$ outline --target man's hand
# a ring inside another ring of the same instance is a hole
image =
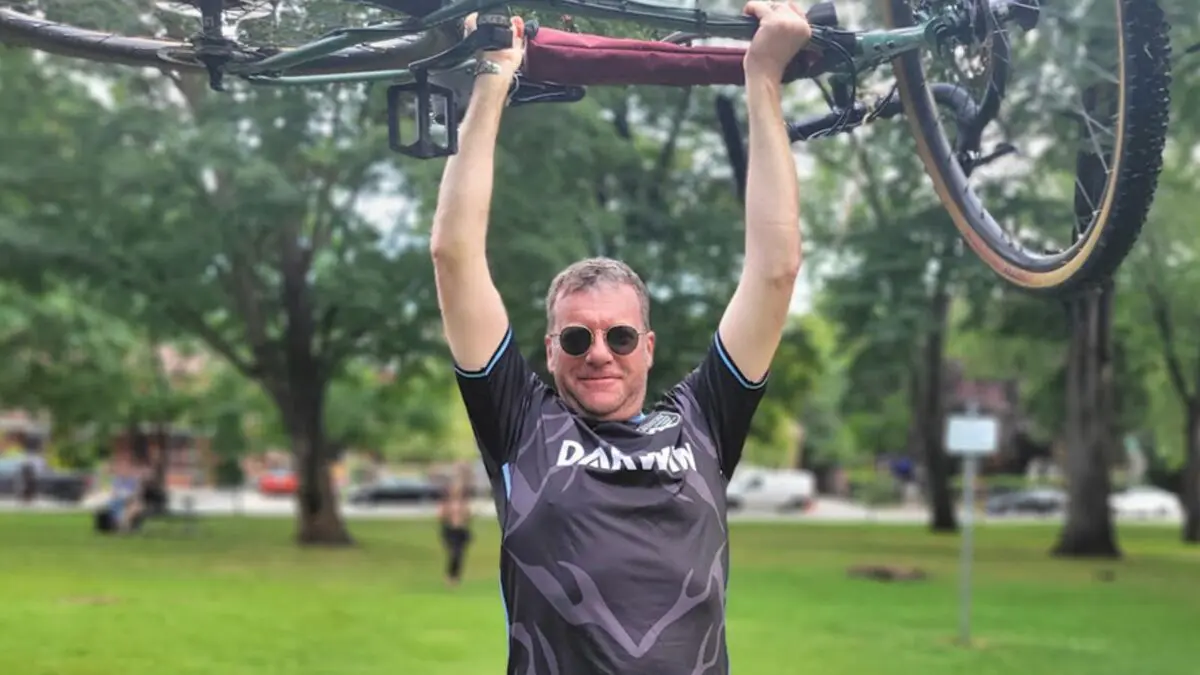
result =
[[[744,68],[748,79],[760,77],[776,82],[781,81],[787,66],[800,50],[808,44],[812,34],[811,27],[803,11],[792,2],[768,2],[760,0],[752,0],[744,6],[744,14],[758,18],[759,26],[752,39],[744,59]]]
[[[522,64],[525,50],[525,36],[523,19],[517,15],[510,19],[513,40],[510,48],[492,51],[481,51],[475,55],[478,61],[486,61],[496,66],[490,71],[483,71],[483,75],[490,75],[502,81],[506,85],[510,83]],[[473,13],[464,18],[464,36],[471,34],[477,27],[477,13]]]

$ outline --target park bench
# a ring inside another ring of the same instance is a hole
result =
[[[142,495],[144,509],[138,522],[135,526],[135,530],[141,531],[148,523],[159,523],[169,526],[179,526],[185,534],[194,534],[200,516],[195,509],[195,499],[190,495],[185,495],[182,500],[181,508],[172,507],[168,492],[164,489],[148,484],[143,490]]]
[[[148,485],[142,492],[143,511],[133,520],[133,532],[144,533],[149,524],[161,524],[169,528],[179,528],[183,534],[190,536],[195,533],[199,520],[199,515],[195,508],[195,499],[190,495],[186,495],[182,500],[181,508],[172,507],[168,491]],[[113,532],[113,527],[110,515],[104,506],[94,512],[97,532]]]

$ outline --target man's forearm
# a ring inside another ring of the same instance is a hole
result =
[[[782,84],[767,79],[751,78],[746,81],[746,93],[749,113],[749,134],[746,197],[746,242],[745,265],[747,273],[785,280],[797,274],[801,257],[801,246],[799,226],[799,193],[795,160],[792,155],[780,103]]]
[[[457,258],[484,255],[488,215],[492,195],[496,138],[507,95],[508,83],[494,75],[481,75],[476,81],[469,108],[460,126],[458,152],[447,160],[439,190],[438,205],[434,218],[431,246],[435,256]]]

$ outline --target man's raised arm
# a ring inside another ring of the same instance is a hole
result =
[[[501,118],[512,79],[522,59],[523,25],[517,17],[513,23],[514,49],[486,53],[486,67],[476,78],[467,113],[460,126],[458,153],[447,160],[440,187],[431,240],[431,250],[445,335],[457,367],[469,371],[482,369],[497,350],[508,328],[508,319],[502,299],[492,280],[486,257],[487,224],[493,186],[495,146]]]
[[[759,26],[746,54],[745,63],[749,135],[745,222],[746,235],[744,264],[739,283],[721,321],[718,334],[728,357],[747,380],[754,383],[765,377],[780,341],[802,259],[799,225],[799,199],[796,167],[787,135],[781,101],[782,75],[790,59],[806,44],[812,32],[802,11],[791,3],[753,2],[746,4],[745,12],[759,19]]]

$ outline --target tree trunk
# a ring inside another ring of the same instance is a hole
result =
[[[950,485],[950,468],[944,445],[944,426],[945,414],[944,393],[945,387],[943,367],[944,353],[944,339],[950,298],[944,284],[938,282],[932,299],[930,322],[915,370],[914,385],[912,392],[913,409],[910,438],[925,459],[927,479],[927,489],[930,508],[930,529],[934,532],[956,532],[958,528]]]
[[[354,544],[342,520],[330,469],[330,454],[324,427],[324,409],[326,384],[310,354],[298,344],[292,344],[286,362],[287,378],[268,379],[265,383],[280,409],[283,423],[290,440],[293,459],[298,479],[296,541],[302,545],[347,546]],[[295,323],[288,331],[295,329]]]
[[[1112,287],[1107,284],[1102,290],[1084,295],[1068,303],[1070,338],[1068,349],[1066,393],[1066,419],[1064,431],[1068,501],[1066,521],[1052,553],[1057,556],[1117,558],[1122,556],[1117,544],[1109,502],[1111,445],[1112,441],[1110,338]]]
[[[292,384],[283,396],[276,392],[276,399],[289,437],[299,485],[297,496],[298,501],[296,539],[302,545],[348,546],[354,543],[347,530],[341,516],[333,480],[323,422],[324,403],[322,386],[311,378],[292,378]]]
[[[283,308],[288,319],[283,338],[285,380],[274,382],[285,426],[290,438],[299,481],[296,541],[302,545],[349,546],[354,544],[342,519],[330,469],[331,453],[324,429],[325,394],[333,367],[333,356],[327,353],[325,362],[314,352],[316,331],[314,302],[311,287],[307,279],[314,249],[301,246],[303,235],[298,223],[291,222],[280,239]]]
[[[1186,543],[1200,543],[1200,402],[1188,406],[1188,415],[1185,447],[1187,454],[1182,479],[1181,497],[1184,519],[1182,534],[1182,540]]]
[[[164,496],[167,492],[167,477],[170,460],[170,435],[167,428],[167,423],[159,421],[156,425],[155,433],[157,449],[153,471],[152,483],[156,489],[161,490]]]
[[[348,546],[354,544],[340,513],[328,455],[322,448],[324,442],[319,432],[308,434],[293,434],[291,440],[293,453],[299,461],[300,470],[300,507],[298,515],[296,538],[299,543],[307,545]]]

